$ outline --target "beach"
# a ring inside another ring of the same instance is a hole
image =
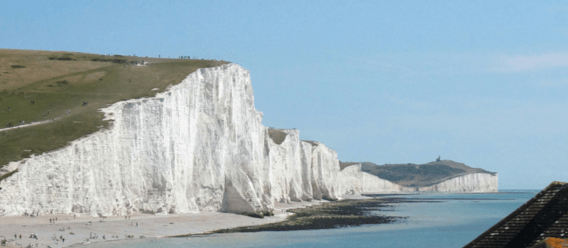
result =
[[[279,247],[327,247],[331,245],[366,247],[396,247],[402,244],[412,247],[428,244],[446,248],[463,246],[535,195],[538,191],[524,193],[448,194],[390,195],[386,194],[372,195],[376,197],[353,197],[340,201],[322,201],[283,203],[275,204],[275,215],[261,219],[242,215],[216,212],[205,212],[193,214],[157,215],[143,214],[133,215],[126,221],[123,216],[105,218],[104,222],[99,218],[58,215],[34,217],[0,217],[0,239],[9,238],[9,245],[20,244],[12,247],[25,247],[29,244],[40,247],[140,247],[148,248],[167,247],[216,247],[220,246],[243,247],[274,247],[277,243]],[[66,238],[65,242],[54,240],[54,234]],[[58,216],[58,221],[54,224],[49,224],[49,219]],[[23,235],[14,242],[13,235],[17,233]],[[37,241],[28,237],[34,232],[38,237]],[[57,231],[61,227],[71,227],[63,231]],[[91,233],[99,238],[90,239]],[[87,225],[88,221],[92,221],[92,225]]]
[[[35,217],[24,216],[6,217],[0,217],[0,240],[7,239],[9,247],[26,247],[30,245],[34,247],[61,247],[78,246],[95,242],[131,239],[153,239],[163,237],[193,234],[201,234],[221,229],[230,229],[238,227],[268,224],[285,220],[291,214],[285,211],[289,209],[301,208],[318,204],[329,201],[314,201],[308,202],[275,203],[274,216],[256,218],[237,214],[217,212],[208,212],[160,215],[136,213],[128,216],[115,216],[103,218],[87,216],[61,214],[47,215]],[[33,234],[37,235],[37,239],[29,237]],[[50,219],[58,219],[51,224]],[[14,235],[18,236],[14,240]]]

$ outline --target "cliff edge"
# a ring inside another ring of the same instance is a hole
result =
[[[439,160],[423,164],[394,164],[378,165],[368,162],[361,163],[361,170],[368,173],[397,184],[403,186],[405,190],[414,191],[453,192],[496,192],[498,185],[498,175],[494,172],[490,172],[480,168],[473,168],[461,163],[450,160]],[[348,168],[351,163],[342,163],[344,167]]]
[[[108,126],[73,141],[64,147],[8,163],[0,172],[0,216],[83,213],[93,216],[123,215],[138,212],[160,214],[217,211],[237,213],[260,217],[272,214],[275,202],[308,201],[316,199],[337,200],[345,194],[358,194],[367,192],[438,191],[460,189],[474,192],[480,187],[470,185],[486,180],[484,173],[468,174],[463,178],[455,177],[435,185],[407,186],[395,183],[368,172],[366,163],[341,166],[335,151],[318,142],[300,140],[299,130],[273,129],[261,125],[263,114],[255,109],[254,98],[249,72],[237,64],[224,64],[216,67],[198,69],[188,75],[179,83],[154,96],[120,101],[101,109]]]
[[[339,163],[336,152],[317,142],[300,142],[298,130],[281,130],[285,135],[276,141],[271,137],[269,129],[261,125],[262,113],[256,110],[249,72],[236,64],[228,64],[217,67],[200,69],[190,74],[180,83],[153,97],[121,101],[101,110],[112,124],[107,128],[74,141],[64,148],[8,164],[9,168],[19,171],[0,183],[0,215],[44,214],[57,213],[87,213],[93,215],[122,215],[137,211],[159,214],[196,212],[201,211],[224,211],[259,216],[270,214],[276,201],[323,199],[335,200],[341,198],[335,181],[339,170]]]

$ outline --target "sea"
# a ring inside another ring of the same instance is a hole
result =
[[[166,238],[150,240],[130,240],[117,243],[113,242],[96,243],[96,247],[138,247],[147,248],[170,247],[319,247],[383,247],[387,248],[400,247],[425,247],[448,248],[463,247],[537,194],[541,190],[501,190],[495,193],[459,194],[427,194],[405,195],[389,195],[380,197],[393,197],[410,199],[410,202],[396,203],[390,204],[385,208],[369,210],[376,214],[407,217],[393,223],[320,230],[311,230],[276,232],[216,234],[185,238]]]

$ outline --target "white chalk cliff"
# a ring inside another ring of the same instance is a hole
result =
[[[348,195],[355,195],[363,193],[388,193],[411,192],[416,191],[415,188],[407,187],[400,185],[378,177],[369,173],[361,171],[361,164],[355,164],[347,167],[342,170],[339,176],[340,180],[339,178],[342,193]]]
[[[340,171],[336,152],[320,143],[300,140],[298,130],[272,130],[261,125],[262,113],[255,109],[249,72],[235,63],[222,66],[196,70],[180,83],[153,97],[118,102],[102,110],[112,123],[110,127],[74,141],[66,147],[10,164],[0,174],[17,169],[17,173],[0,182],[0,216],[59,213],[84,213],[92,215],[122,215],[137,211],[160,214],[208,211],[222,211],[263,216],[272,212],[275,202],[302,201],[316,199],[340,199],[343,194],[357,194],[363,192],[394,192],[414,189],[403,187],[361,171],[361,167],[353,166]],[[457,178],[441,184],[431,190],[445,190],[453,187],[468,190],[466,184],[484,179],[481,175],[461,180]],[[273,139],[274,132],[284,140]]]
[[[439,183],[423,187],[415,187],[403,186],[381,178],[361,170],[361,164],[353,164],[345,168],[340,172],[339,179],[342,193],[350,195],[365,193],[398,193],[421,192],[498,192],[498,177],[497,173],[493,174],[487,173],[473,173],[443,180]]]
[[[461,176],[446,180],[440,183],[431,186],[423,187],[418,187],[418,191],[429,192],[497,192],[498,188],[498,176],[496,173],[495,175],[487,173],[474,173]]]
[[[207,211],[222,211],[262,215],[272,211],[274,201],[288,202],[292,200],[338,199],[337,186],[334,181],[339,171],[339,163],[336,152],[319,143],[299,141],[299,131],[288,130],[283,144],[276,144],[268,135],[269,130],[261,124],[262,114],[254,108],[254,98],[248,71],[234,63],[214,68],[201,69],[189,75],[183,82],[152,98],[137,99],[120,102],[102,110],[113,123],[110,128],[74,141],[67,147],[17,162],[9,163],[10,171],[17,168],[18,172],[0,183],[0,215],[20,215],[26,213],[42,214],[51,213],[88,213],[92,215],[119,215],[137,211],[145,211],[159,214]]]

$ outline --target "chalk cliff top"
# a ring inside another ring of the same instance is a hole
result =
[[[153,58],[134,56],[90,54],[85,53],[0,49],[0,175],[3,166],[12,161],[16,161],[66,146],[71,141],[97,131],[108,125],[99,109],[122,100],[153,96],[163,91],[170,85],[178,84],[189,74],[199,68],[218,66],[227,62],[198,59],[185,59]]]
[[[473,168],[461,163],[450,160],[443,160],[439,161],[435,161],[423,164],[414,164],[410,163],[406,164],[391,164],[379,165],[369,162],[362,162],[362,171],[375,175],[379,177],[404,186],[417,187],[429,186],[457,177],[475,173],[485,173],[495,175],[495,172],[490,172],[480,168]],[[342,168],[350,165],[355,163],[342,163]]]

